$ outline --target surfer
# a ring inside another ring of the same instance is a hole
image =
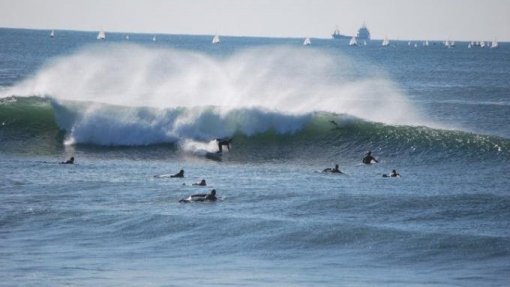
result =
[[[226,146],[228,151],[230,151],[231,144],[232,140],[232,138],[220,138],[215,140],[217,141],[219,150],[218,153],[221,153],[223,150],[223,146]]]
[[[192,195],[189,197],[188,198],[179,200],[180,203],[201,202],[208,201],[216,201],[217,199],[216,194],[216,190],[214,189],[212,189],[209,193],[205,194],[196,194]]]
[[[198,186],[206,186],[207,184],[206,185],[206,180],[204,179],[203,178],[200,182],[194,183],[191,185]]]
[[[71,157],[71,158],[64,162],[60,162],[60,164],[74,164],[74,157]]]
[[[371,151],[368,151],[366,155],[365,153],[365,157],[362,160],[363,163],[366,164],[371,164],[372,162],[373,161],[377,163],[379,162],[372,156]]]
[[[177,173],[176,174],[169,176],[172,178],[183,178],[184,176],[184,170],[182,169]]]
[[[334,168],[327,168],[322,171],[322,172],[326,173],[327,172],[334,173],[338,173],[342,174],[342,173],[339,169],[339,165],[337,164],[336,163]]]
[[[392,170],[392,171],[389,175],[385,174],[383,174],[383,177],[400,177],[400,176],[399,172],[398,174],[396,170]]]

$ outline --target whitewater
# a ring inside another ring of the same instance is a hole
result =
[[[159,35],[156,43],[147,35],[109,34],[107,40],[99,43],[92,32],[61,31],[51,40],[45,31],[0,29],[0,140],[0,275],[5,279],[0,285],[57,286],[63,285],[186,286],[237,285],[258,286],[423,286],[504,286],[510,279],[510,196],[508,192],[510,161],[510,47],[502,42],[499,49],[469,49],[460,42],[454,50],[437,45],[414,48],[398,41],[385,49],[375,40],[362,47],[349,47],[345,41],[315,39],[312,46],[302,47],[302,39],[223,37],[220,45],[211,45],[208,36]],[[216,188],[218,202],[183,204],[177,201],[195,193],[204,193]],[[231,150],[211,158],[218,148],[216,138],[233,138]],[[361,157],[370,150],[380,163],[361,165]],[[339,163],[342,176],[320,172]],[[382,178],[394,168],[401,174],[401,178]],[[186,172],[184,179],[168,177],[182,169]],[[57,164],[73,156],[75,165]],[[191,185],[206,178],[208,187]]]

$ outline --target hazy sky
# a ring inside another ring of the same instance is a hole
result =
[[[211,34],[282,37],[329,37],[336,25],[344,34],[353,35],[365,21],[374,38],[409,39],[491,40],[495,39],[510,41],[510,0],[142,0],[0,0],[0,27],[36,28],[41,29],[100,30],[110,31],[185,34]]]

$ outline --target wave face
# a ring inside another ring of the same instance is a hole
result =
[[[348,115],[323,112],[316,112],[294,115],[254,108],[231,109],[227,111],[219,107],[170,108],[160,109],[145,107],[130,107],[96,103],[61,101],[44,98],[14,98],[0,100],[0,115],[2,142],[18,146],[20,137],[32,148],[43,143],[47,146],[61,147],[63,141],[68,144],[114,147],[125,146],[148,146],[164,144],[174,145],[185,151],[215,151],[217,148],[213,140],[218,137],[233,136],[236,144],[231,158],[239,160],[250,160],[280,158],[316,158],[322,160],[350,154],[360,154],[377,146],[377,153],[395,157],[421,158],[425,161],[448,158],[489,159],[510,159],[510,140],[493,136],[480,135],[466,132],[435,129],[422,126],[402,126],[371,122]]]

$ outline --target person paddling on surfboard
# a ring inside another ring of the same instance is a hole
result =
[[[223,150],[223,146],[226,146],[228,151],[230,151],[231,144],[232,140],[232,138],[218,138],[220,139],[216,139],[216,140],[218,144],[219,151],[217,152],[221,153]]]
[[[323,172],[338,173],[342,174],[342,173],[339,169],[339,165],[337,164],[336,163],[334,168],[327,168],[322,171]]]
[[[198,186],[206,186],[207,184],[206,185],[206,180],[204,179],[203,178],[200,182],[194,183],[191,185]]]
[[[396,170],[392,170],[392,171],[389,175],[385,174],[383,174],[383,177],[400,177],[400,175]]]
[[[71,157],[71,158],[64,162],[61,162],[61,164],[74,164],[74,157]]]
[[[214,189],[209,192],[210,193],[204,194],[196,194],[192,195],[189,197],[188,198],[179,200],[180,203],[201,202],[206,201],[216,201],[217,199],[216,194],[216,190]]]
[[[177,173],[176,174],[169,176],[172,178],[183,178],[184,176],[184,170],[182,169]]]
[[[373,161],[377,163],[379,162],[371,155],[371,151],[368,151],[366,155],[365,153],[365,157],[362,160],[363,163],[366,164],[371,164],[372,162]]]

